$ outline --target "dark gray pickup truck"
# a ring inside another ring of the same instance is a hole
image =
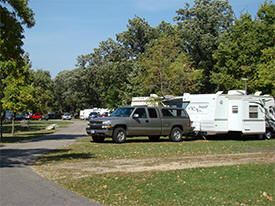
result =
[[[106,137],[111,137],[115,143],[122,143],[126,141],[126,137],[143,136],[149,136],[150,141],[158,141],[160,138],[160,136],[169,136],[171,141],[178,142],[182,140],[182,135],[187,134],[192,132],[191,123],[189,117],[187,113],[184,109],[177,108],[163,107],[120,107],[113,112],[109,117],[97,118],[93,118],[89,120],[88,126],[86,129],[87,134],[92,136],[93,141],[98,142],[103,142]]]

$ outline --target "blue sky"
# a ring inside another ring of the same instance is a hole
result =
[[[167,22],[174,23],[172,19],[176,16],[176,10],[184,7],[187,1],[192,5],[193,0],[29,0],[29,7],[32,8],[35,14],[36,25],[30,29],[25,29],[24,50],[30,54],[33,69],[41,69],[50,71],[53,78],[61,71],[74,69],[77,56],[90,53],[93,49],[98,47],[99,42],[107,40],[109,37],[115,39],[115,34],[123,32],[127,29],[128,20],[134,18],[135,15],[144,18],[151,26],[156,27],[163,19]],[[242,13],[248,12],[254,16],[261,4],[265,0],[229,0],[230,4],[233,8],[235,15],[239,16]]]

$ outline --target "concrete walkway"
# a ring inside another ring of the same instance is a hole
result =
[[[89,206],[98,206],[99,204],[95,203],[72,192],[69,192],[59,185],[52,182],[36,174],[30,167],[39,156],[72,143],[76,138],[86,137],[85,131],[86,121],[75,121],[74,124],[64,129],[59,129],[56,133],[46,136],[22,143],[17,143],[4,145],[0,145],[0,205],[3,206]]]

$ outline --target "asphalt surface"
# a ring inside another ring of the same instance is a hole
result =
[[[56,133],[42,137],[34,139],[28,142],[0,145],[0,206],[98,206],[100,205],[80,196],[75,193],[65,190],[63,187],[44,178],[35,173],[30,167],[38,157],[53,150],[62,148],[66,145],[71,144],[76,138],[86,137],[85,131],[86,121],[75,121],[73,125],[63,129],[59,129]]]

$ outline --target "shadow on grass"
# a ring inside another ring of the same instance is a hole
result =
[[[40,159],[39,164],[43,164],[48,162],[64,160],[85,159],[89,159],[94,158],[96,157],[92,154],[88,153],[65,153],[70,151],[66,149],[55,150],[47,149],[1,149],[0,152],[0,168],[21,167],[33,165],[38,158]],[[48,156],[41,156],[43,155],[52,152],[54,153]]]
[[[55,150],[57,151],[53,151],[53,153],[47,156],[41,156],[36,164],[38,165],[47,164],[49,162],[57,161],[72,160],[79,160],[92,159],[96,156],[90,153],[65,153],[64,155],[64,152],[68,152],[65,150]],[[60,153],[62,154],[57,154]]]
[[[23,141],[27,140],[31,140],[31,139],[47,135],[51,134],[53,132],[41,132],[37,133],[23,134],[18,133],[14,135],[16,136],[4,136],[2,140],[2,143],[14,143]]]
[[[197,136],[189,136],[184,138],[183,141],[184,142],[195,141],[201,141],[205,140],[210,141],[233,141],[231,140],[238,141],[247,141],[260,140],[258,136],[257,135],[243,136],[239,134],[227,134],[223,135],[214,135],[203,137],[199,135]],[[125,144],[126,143],[154,143],[171,142],[168,137],[161,137],[159,141],[153,142],[149,140],[149,138],[144,137],[140,137],[140,139],[136,137],[127,137]],[[112,139],[113,138],[107,138],[103,141],[105,142],[98,142],[96,143],[102,144],[115,144]],[[92,139],[91,141],[93,143],[95,143]],[[173,142],[176,143],[178,142]]]

